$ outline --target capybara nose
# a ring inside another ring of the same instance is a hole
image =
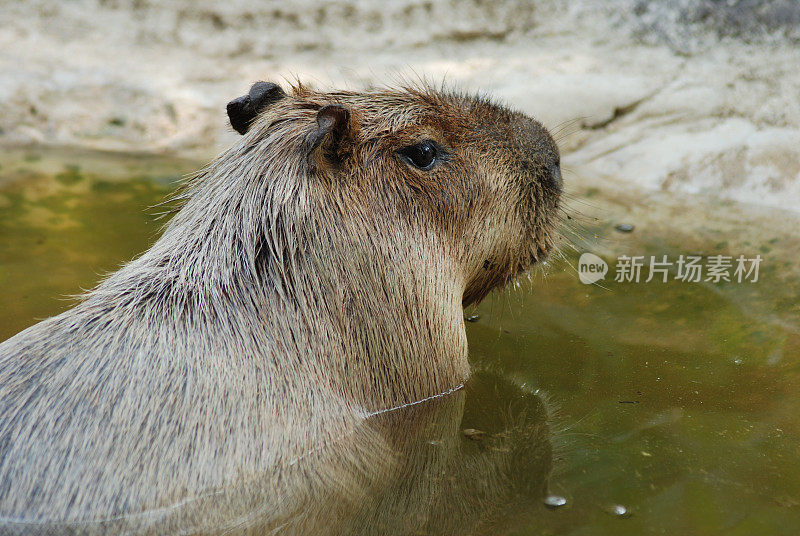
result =
[[[557,162],[550,166],[550,173],[547,182],[554,192],[559,193],[561,192],[563,187],[563,183],[560,164]]]

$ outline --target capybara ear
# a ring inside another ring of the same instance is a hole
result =
[[[341,162],[354,136],[355,127],[351,112],[346,106],[339,104],[328,104],[318,110],[316,120],[316,128],[307,135],[306,141],[309,163],[313,166],[320,164],[322,160],[335,164]]]
[[[286,96],[284,91],[274,83],[259,81],[252,86],[248,94],[240,97],[231,101],[227,105],[227,111],[231,125],[237,132],[243,135],[248,131],[252,122],[261,110]]]

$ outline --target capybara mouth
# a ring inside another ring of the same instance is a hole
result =
[[[493,290],[502,288],[535,265],[540,264],[547,259],[554,246],[554,242],[552,237],[555,227],[555,220],[551,229],[547,229],[539,239],[534,235],[528,244],[522,247],[522,252],[513,258],[499,259],[488,259],[484,261],[480,274],[469,283],[465,289],[462,299],[462,305],[466,307],[480,302]]]
[[[528,270],[537,264],[541,264],[547,259],[554,248],[554,241],[549,234],[554,231],[548,231],[548,235],[542,243],[535,243],[530,249],[530,254],[526,260],[520,263],[515,271],[514,276],[518,275]]]
[[[561,191],[560,184],[555,188],[533,181],[531,195],[522,198],[527,201],[519,204],[517,216],[523,221],[523,240],[501,255],[485,260],[479,274],[470,281],[463,294],[462,302],[465,307],[480,302],[494,289],[500,289],[533,266],[544,262],[555,247],[555,240],[557,233],[559,206]]]

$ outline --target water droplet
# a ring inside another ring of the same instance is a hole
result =
[[[733,362],[735,365],[740,365],[744,362],[743,361],[742,359],[737,357],[737,358],[734,359]]]
[[[549,508],[555,509],[566,505],[567,501],[565,497],[557,495],[548,495],[543,499],[544,504]]]
[[[624,518],[630,517],[631,513],[626,506],[618,504],[616,505],[612,505],[608,508],[608,512],[613,515],[617,517]]]
[[[480,315],[476,314],[470,316],[465,319],[468,322],[472,322],[472,323],[476,322],[480,319]]]

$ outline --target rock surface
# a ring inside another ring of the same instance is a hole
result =
[[[709,194],[752,203],[800,211],[800,4],[791,0],[681,0],[669,3],[646,0],[604,2],[555,0],[487,2],[342,0],[321,4],[312,1],[255,3],[242,1],[78,0],[60,3],[35,0],[4,3],[0,23],[0,145],[37,143],[117,150],[166,152],[195,157],[212,156],[236,137],[227,124],[223,105],[259,79],[300,79],[315,85],[360,88],[393,80],[426,78],[488,93],[538,118],[556,133],[565,152],[565,165],[597,177],[611,176],[647,189]]]

